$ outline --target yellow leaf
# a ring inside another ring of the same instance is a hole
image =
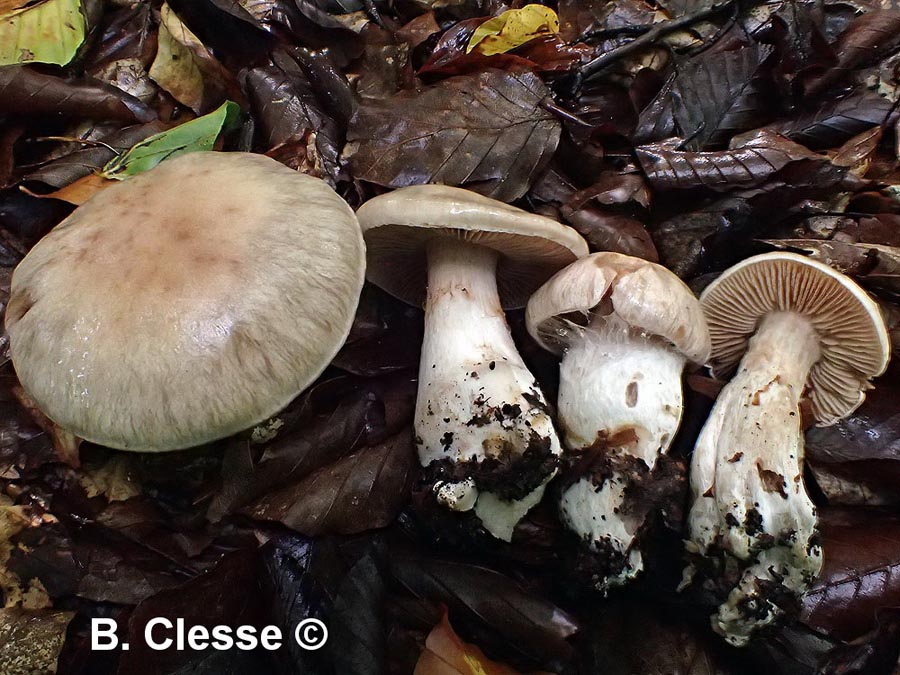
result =
[[[508,10],[480,25],[473,33],[466,50],[467,54],[477,47],[478,52],[487,56],[507,52],[516,48],[535,38],[559,32],[560,26],[559,18],[554,10],[540,4],[530,4],[520,9]]]

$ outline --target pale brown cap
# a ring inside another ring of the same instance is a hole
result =
[[[711,368],[716,377],[728,376],[740,362],[761,319],[770,312],[789,311],[798,313],[810,321],[819,337],[821,356],[811,368],[807,383],[813,413],[820,424],[830,424],[847,415],[862,403],[870,379],[885,372],[890,356],[889,338],[880,310],[872,298],[851,279],[822,263],[800,255],[784,252],[773,252],[749,258],[727,270],[702,292],[701,302],[709,324],[713,348]]]
[[[320,374],[343,343],[351,326],[364,278],[364,243],[353,211],[324,181],[297,173],[265,156],[246,153],[196,152],[162,162],[157,168],[99,192],[39,242],[14,271],[6,320],[14,366],[27,393],[55,423],[85,439],[122,450],[155,451],[189,447],[236,433],[276,413]]]
[[[665,339],[693,363],[703,363],[709,358],[710,338],[700,303],[686,284],[665,267],[639,258],[613,252],[600,252],[584,257],[557,273],[533,295],[527,306],[526,319],[529,332],[545,349],[561,353],[576,333],[563,318],[588,317],[592,311],[606,299],[610,299],[613,312],[627,324],[648,334]]]
[[[551,219],[531,213],[464,189],[441,185],[421,185],[398,189],[369,200],[358,209],[357,215],[365,237],[368,261],[367,276],[370,281],[407,303],[419,306],[424,302],[427,279],[426,245],[436,237],[451,237],[494,249],[498,252],[497,281],[500,300],[505,309],[524,306],[533,291],[559,269],[588,252],[587,244],[576,231]]]

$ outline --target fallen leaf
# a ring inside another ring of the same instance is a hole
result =
[[[162,161],[189,152],[211,150],[220,134],[234,126],[241,110],[235,102],[227,101],[216,110],[208,114],[152,136],[138,143],[122,154],[109,161],[103,168],[100,175],[106,178],[121,180],[153,168]]]
[[[766,128],[786,136],[797,142],[814,149],[832,146],[843,142],[873,126],[881,125],[892,112],[892,101],[862,87],[843,97],[828,97],[816,107],[801,111],[795,116],[786,120],[769,124]]]
[[[519,672],[503,664],[490,659],[475,645],[464,642],[452,629],[446,610],[440,622],[432,630],[427,637],[424,650],[420,656],[413,675],[519,675]]]
[[[460,185],[502,201],[512,201],[524,194],[534,179],[546,165],[558,143],[561,127],[553,115],[541,108],[541,103],[550,93],[537,76],[529,72],[511,73],[490,69],[477,75],[452,77],[419,92],[403,91],[387,99],[364,99],[350,124],[346,154],[356,178],[391,187],[428,183]]]
[[[675,117],[689,150],[699,150],[723,146],[733,134],[760,126],[771,109],[770,100],[773,88],[762,65],[773,51],[770,46],[753,43],[731,51],[720,53],[706,51],[679,64],[672,90]]]
[[[558,33],[560,27],[559,18],[553,9],[537,4],[529,4],[519,9],[511,9],[479,25],[474,31],[468,43],[466,54],[476,49],[486,56],[508,52],[538,37]]]
[[[667,141],[635,147],[635,152],[648,179],[655,188],[661,190],[703,187],[715,190],[725,190],[762,184],[790,163],[805,160],[827,162],[827,158],[816,154],[786,138],[765,130],[759,130],[738,147],[722,151],[694,152],[677,149],[677,141]]]
[[[477,627],[485,648],[502,645],[505,651],[540,668],[557,670],[572,657],[573,649],[567,640],[579,631],[579,627],[574,617],[544,598],[528,591],[512,579],[486,567],[430,558],[421,555],[402,552],[391,557],[391,571],[398,582],[416,597],[440,602],[446,605],[456,621]]]
[[[15,3],[21,7],[0,15],[0,66],[31,62],[64,65],[72,60],[85,39],[88,27],[81,0],[44,0],[31,4],[24,0]]]
[[[157,54],[149,70],[149,77],[179,101],[192,109],[196,114],[200,115],[221,104],[226,97],[226,88],[232,77],[194,33],[184,24],[166,2],[160,9],[160,19]]]
[[[0,113],[31,116],[40,115],[64,116],[97,121],[146,122],[156,119],[156,113],[140,100],[110,85],[91,79],[75,82],[47,74],[26,66],[0,66]]]
[[[891,52],[900,42],[900,9],[873,9],[854,19],[845,31],[841,33],[833,47],[838,57],[838,63],[823,73],[805,82],[804,95],[810,97],[816,95],[847,76],[852,69],[875,62],[881,55]]]
[[[409,499],[409,481],[414,461],[412,434],[408,430],[373,447],[364,448],[314,472],[297,483],[266,495],[241,512],[255,519],[277,521],[310,537],[325,534],[352,534],[389,525]]]
[[[78,179],[66,186],[58,190],[44,194],[40,194],[28,191],[25,187],[20,188],[38,198],[48,198],[57,199],[68,202],[77,206],[83,204],[95,194],[115,183],[114,182],[98,174],[92,173]]]
[[[817,581],[803,598],[802,620],[813,628],[844,640],[854,639],[874,628],[877,610],[883,608],[900,606],[900,520],[894,515],[869,514],[865,509],[844,510],[847,517],[832,523],[828,511],[821,512],[820,527],[824,557],[824,565]]]
[[[76,613],[70,611],[6,609],[0,609],[0,671],[7,675],[31,675],[57,672],[57,660],[62,649],[68,625]]]

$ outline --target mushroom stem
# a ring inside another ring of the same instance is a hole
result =
[[[656,472],[659,457],[666,453],[681,421],[682,399],[681,375],[686,358],[658,339],[650,338],[613,315],[596,313],[580,338],[573,341],[562,361],[560,371],[559,415],[567,448],[587,456],[587,472],[563,492],[560,506],[563,520],[602,560],[594,560],[594,580],[599,589],[622,585],[641,571],[643,563],[638,536],[656,510],[676,505],[680,475],[674,475],[668,466]]]
[[[561,449],[541,391],[515,347],[501,306],[496,283],[497,253],[485,247],[443,238],[428,246],[428,289],[425,312],[425,331],[420,367],[415,426],[420,459],[437,500],[453,510],[466,511],[473,509],[485,528],[497,538],[509,541],[516,523],[541,499],[545,485],[556,472]]]
[[[775,620],[785,610],[784,603],[798,597],[813,581],[821,569],[822,557],[816,530],[816,510],[804,487],[803,472],[804,441],[799,406],[809,371],[820,355],[819,338],[810,321],[795,312],[774,312],[763,317],[734,378],[722,390],[695,446],[691,474],[693,504],[689,518],[690,538],[688,550],[718,560],[724,575],[729,559],[738,560],[743,574],[713,618],[713,627],[734,645],[745,645],[754,630]],[[693,576],[689,567],[685,577]]]

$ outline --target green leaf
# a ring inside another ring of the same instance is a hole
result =
[[[85,39],[87,31],[87,24],[81,0],[49,0],[23,8],[9,9],[9,4],[20,5],[25,4],[26,0],[16,0],[12,3],[0,1],[0,66],[28,63],[43,63],[66,65],[72,60]]]
[[[223,105],[211,113],[150,137],[138,143],[122,154],[110,160],[99,174],[107,178],[121,180],[151,169],[161,162],[172,157],[190,152],[211,150],[219,134],[236,126],[240,111],[239,104],[227,100]]]

